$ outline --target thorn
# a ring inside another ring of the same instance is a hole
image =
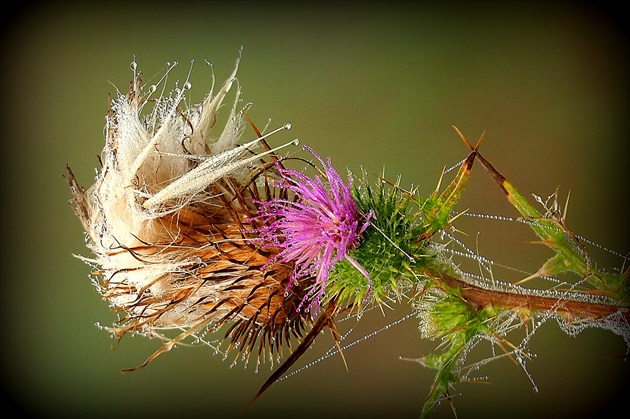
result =
[[[407,190],[401,187],[398,183],[394,183],[377,174],[377,178],[382,182],[388,185],[397,190],[398,190],[407,197],[411,199],[416,199],[415,195],[413,190]]]
[[[301,357],[314,341],[321,331],[327,326],[332,328],[330,324],[334,324],[332,320],[336,313],[337,307],[334,301],[330,302],[325,311],[314,324],[312,329],[303,339],[298,346],[280,366],[272,374],[265,382],[253,398],[245,405],[241,411],[241,413],[245,410],[267,390],[272,385]]]
[[[413,358],[411,358],[399,356],[399,360],[417,363],[423,366],[426,366],[425,357]]]
[[[469,209],[467,209],[462,211],[450,219],[448,222],[450,224],[458,218],[467,213]]]
[[[531,280],[536,278],[540,276],[538,273],[534,273],[514,283],[514,285],[520,285]]]
[[[453,125],[452,127],[453,127],[460,137],[471,151],[476,152],[477,152],[485,136],[485,129],[482,133],[476,145],[472,146],[470,142],[457,127]]]
[[[330,320],[330,324],[328,325],[331,331],[332,336],[336,346],[343,361],[347,372],[348,371],[349,371],[348,365],[339,342],[340,333],[338,331],[336,324],[332,318]]]
[[[437,196],[441,187],[444,175],[445,175],[446,167],[444,167],[441,173],[435,190],[433,194],[433,196]]]
[[[480,136],[480,137],[476,145],[475,146],[475,151],[478,151],[479,147],[480,149],[481,143],[482,143],[485,136],[486,131],[484,130]]]
[[[469,234],[462,230],[460,230],[457,228],[451,225],[450,228],[454,233],[458,233],[463,235],[465,236],[469,236]]]
[[[568,209],[569,202],[570,196],[570,189],[567,194],[567,196],[563,213],[562,218],[562,223],[565,223]]]

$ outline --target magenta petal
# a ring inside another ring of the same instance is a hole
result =
[[[305,308],[316,314],[325,291],[325,287],[335,263],[345,258],[354,261],[353,265],[365,275],[368,273],[346,254],[356,247],[373,214],[366,217],[362,215],[350,189],[350,182],[346,184],[333,167],[330,157],[326,162],[309,147],[305,146],[322,165],[326,179],[317,176],[313,179],[296,170],[279,169],[283,180],[276,186],[292,191],[297,199],[293,201],[274,199],[257,203],[259,207],[259,215],[254,218],[263,222],[257,231],[261,240],[271,246],[276,246],[282,249],[269,263],[294,263],[295,268],[286,291],[299,279],[311,275],[315,275],[315,284],[307,293],[297,309],[301,309],[308,300],[312,298]]]

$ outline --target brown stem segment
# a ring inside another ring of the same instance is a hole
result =
[[[591,302],[560,298],[556,298],[494,290],[484,288],[436,271],[424,271],[430,277],[450,287],[460,289],[462,298],[478,307],[494,306],[509,309],[527,309],[540,312],[552,312],[565,315],[569,319],[579,319],[596,320],[620,312],[625,319],[630,322],[630,307],[622,305]]]

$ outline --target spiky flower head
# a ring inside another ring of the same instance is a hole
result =
[[[113,98],[107,118],[105,146],[101,156],[102,167],[93,185],[86,190],[80,186],[69,168],[68,173],[76,213],[85,228],[88,247],[94,252],[94,258],[83,258],[96,268],[95,286],[119,315],[119,319],[109,330],[118,339],[129,333],[161,338],[165,343],[149,360],[190,337],[193,341],[206,342],[204,335],[224,324],[231,323],[228,334],[230,346],[249,354],[259,342],[259,354],[276,352],[289,334],[299,335],[308,319],[295,309],[302,293],[298,289],[292,298],[284,298],[283,291],[289,280],[290,267],[277,266],[263,273],[260,268],[275,254],[262,251],[252,244],[244,231],[253,229],[247,220],[256,214],[255,199],[264,199],[269,188],[257,181],[273,175],[274,164],[260,163],[268,152],[256,152],[254,148],[261,138],[239,145],[245,126],[244,108],[239,103],[239,90],[224,128],[216,135],[213,130],[219,109],[231,88],[236,85],[236,68],[216,94],[212,90],[201,104],[184,106],[186,92],[192,87],[188,80],[169,94],[157,95],[156,91],[164,91],[166,76],[155,86],[145,87],[134,62],[132,66],[134,75],[129,92]]]
[[[304,297],[298,307],[300,311],[306,303],[306,310],[312,310],[315,315],[321,303],[330,274],[336,263],[345,259],[358,269],[366,278],[369,288],[370,280],[369,273],[348,254],[359,244],[362,234],[369,225],[370,214],[362,214],[350,190],[351,177],[346,185],[332,165],[330,157],[326,162],[308,146],[303,146],[317,158],[323,169],[323,176],[310,177],[299,171],[279,168],[282,181],[275,186],[291,191],[295,199],[276,199],[258,202],[260,214],[256,218],[263,223],[258,229],[261,239],[269,246],[278,247],[282,250],[265,265],[269,266],[276,263],[289,263],[295,266],[287,288],[287,294],[295,283],[302,278],[316,276],[315,284]]]

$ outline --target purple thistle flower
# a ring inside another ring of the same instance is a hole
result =
[[[359,208],[350,191],[351,177],[347,186],[332,166],[330,157],[325,163],[309,146],[303,146],[317,158],[323,167],[326,180],[318,176],[313,179],[296,170],[279,169],[283,180],[276,186],[293,191],[296,200],[276,199],[257,203],[259,207],[259,215],[255,218],[264,222],[257,230],[261,239],[269,246],[276,246],[282,249],[277,255],[269,260],[264,267],[277,262],[294,263],[295,267],[286,290],[287,294],[297,279],[316,274],[315,285],[310,289],[298,306],[299,311],[307,300],[313,297],[306,309],[312,309],[316,316],[330,273],[336,262],[346,259],[367,278],[369,288],[371,284],[368,272],[347,253],[358,245],[361,235],[368,226],[373,213],[366,216],[361,214]]]

